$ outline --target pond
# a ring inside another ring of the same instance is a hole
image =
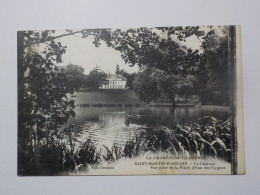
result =
[[[225,120],[228,118],[228,113],[223,111],[206,111],[198,107],[178,107],[174,108],[170,107],[90,107],[81,107],[77,106],[75,109],[76,114],[75,121],[76,126],[79,131],[79,133],[76,138],[76,141],[80,142],[89,137],[100,144],[111,147],[113,143],[117,143],[121,145],[125,144],[127,140],[131,139],[135,134],[139,132],[144,128],[148,126],[164,125],[170,128],[174,127],[178,123],[183,120],[190,121],[196,121],[200,117],[210,115],[208,116],[213,116],[218,119]],[[137,120],[142,116],[142,120]]]

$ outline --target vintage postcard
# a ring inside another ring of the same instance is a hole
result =
[[[17,37],[18,57],[18,146],[17,172],[18,176],[69,175],[131,175],[182,174],[245,174],[243,115],[242,92],[241,41],[240,26],[180,26],[170,27],[107,29],[51,30],[32,30],[18,31]]]

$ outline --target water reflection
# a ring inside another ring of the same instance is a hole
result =
[[[176,107],[178,108],[160,107],[139,108],[133,107],[87,107],[76,107],[75,111],[76,113],[75,122],[80,132],[77,137],[77,141],[82,141],[88,137],[96,141],[109,147],[115,142],[119,144],[124,144],[126,141],[134,136],[134,134],[140,132],[144,127],[158,125],[163,125],[172,128],[179,122],[183,120],[195,121],[200,117],[207,115],[210,115],[222,120],[226,120],[228,116],[228,112],[212,111],[204,111],[197,107]],[[132,120],[134,119],[141,119],[139,120]]]

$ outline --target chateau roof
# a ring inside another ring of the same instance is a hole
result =
[[[108,75],[107,80],[125,80],[125,78],[120,74],[109,74],[109,77]]]

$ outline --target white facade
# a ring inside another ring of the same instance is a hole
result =
[[[114,75],[109,75],[107,78],[107,82],[101,85],[100,88],[101,89],[124,89],[126,86],[126,80],[122,75],[116,74]]]

